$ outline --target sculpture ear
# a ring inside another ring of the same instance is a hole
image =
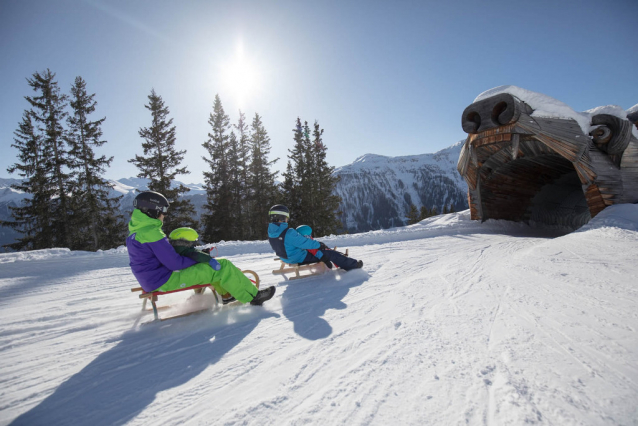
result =
[[[599,114],[592,117],[591,124],[597,127],[589,134],[598,148],[610,155],[621,154],[625,151],[630,141],[632,129],[632,125],[630,121],[607,114]]]

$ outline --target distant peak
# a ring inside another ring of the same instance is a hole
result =
[[[367,153],[355,159],[352,164],[368,162],[382,160],[386,160],[391,157],[389,157],[381,155],[369,153]]]

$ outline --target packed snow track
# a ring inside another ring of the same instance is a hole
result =
[[[275,285],[278,293],[262,307],[247,306],[216,308],[211,292],[201,296],[185,292],[159,298],[161,303],[173,306],[161,315],[179,314],[210,305],[211,311],[160,323],[152,323],[152,313],[141,313],[141,301],[129,289],[136,286],[124,248],[100,253],[71,252],[60,249],[0,255],[0,424],[33,425],[85,424],[95,426],[119,424],[146,425],[246,424],[251,425],[453,425],[460,424],[517,425],[525,423],[561,425],[638,424],[638,264],[638,205],[611,206],[579,231],[569,233],[502,221],[472,222],[467,211],[435,217],[405,228],[323,238],[327,244],[350,249],[350,255],[365,262],[364,269],[291,281],[270,273],[277,266],[266,241],[218,243],[219,255],[261,275],[262,286]]]

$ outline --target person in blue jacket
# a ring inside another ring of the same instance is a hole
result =
[[[363,262],[346,256],[341,253],[334,250],[330,250],[324,243],[306,237],[302,235],[296,230],[288,227],[289,211],[287,207],[279,204],[272,207],[269,212],[270,223],[268,229],[269,243],[279,258],[286,263],[295,264],[309,264],[323,261],[330,262],[347,271],[353,269],[357,269],[363,267]],[[319,250],[314,254],[310,253],[309,250],[315,250]]]

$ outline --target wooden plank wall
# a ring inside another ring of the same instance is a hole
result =
[[[623,188],[623,194],[619,202],[628,203],[638,203],[638,139],[632,136],[627,148],[623,154],[621,162],[621,168]]]
[[[582,184],[582,190],[592,218],[607,206],[618,203],[638,203],[638,139],[632,136],[627,149],[621,154],[609,155],[596,146],[588,135],[584,135],[578,123],[573,120],[532,117],[525,111],[521,111],[519,120],[500,127],[488,128],[481,122],[481,132],[469,133],[457,164],[457,169],[468,184],[468,199],[472,219],[486,220],[490,218],[516,220],[526,220],[526,212],[533,198],[544,185],[551,183],[565,174],[576,172]],[[479,110],[482,117],[488,112]]]

